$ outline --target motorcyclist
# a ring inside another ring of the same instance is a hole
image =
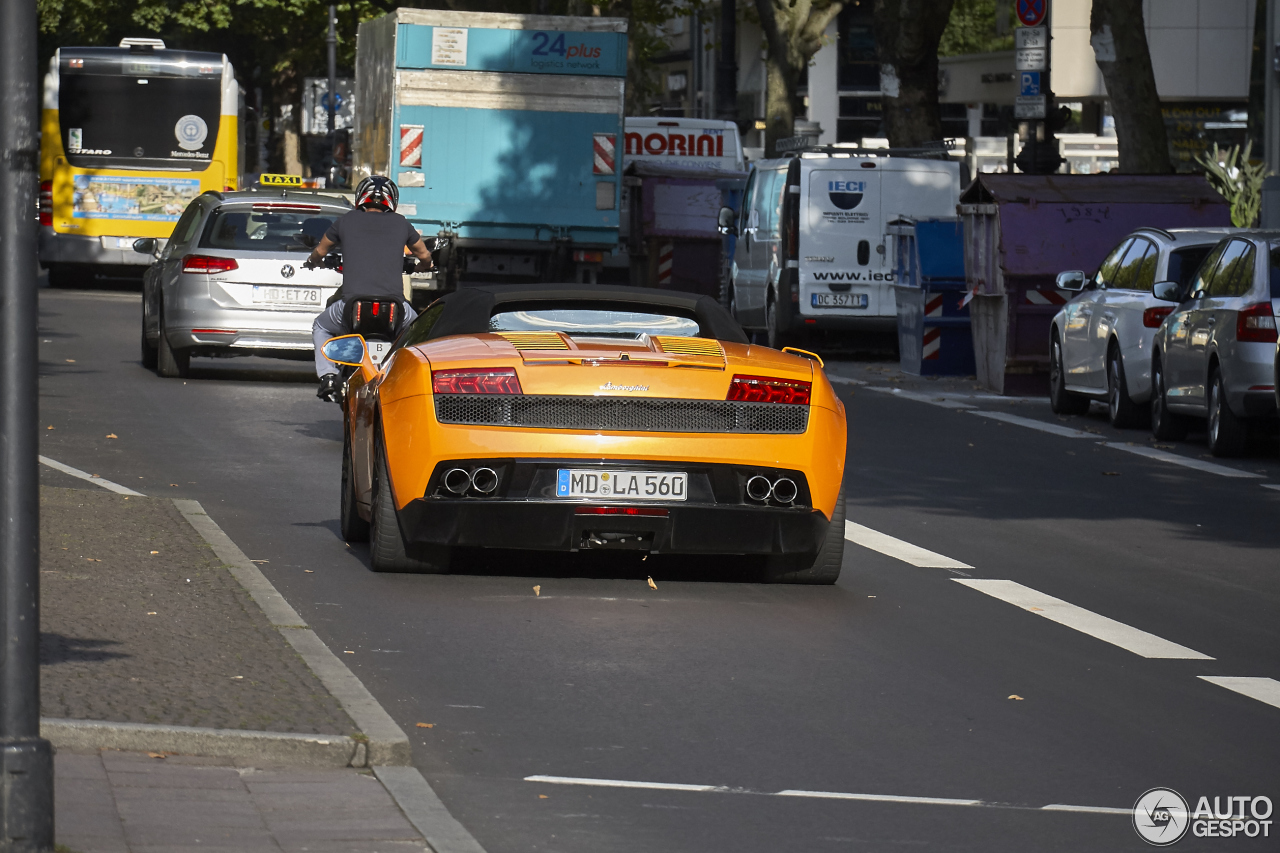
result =
[[[405,247],[417,258],[417,272],[432,270],[433,264],[430,253],[419,233],[396,209],[398,205],[398,187],[386,176],[374,175],[362,180],[356,190],[355,208],[335,220],[302,266],[314,269],[335,245],[342,246],[343,278],[339,299],[332,301],[313,323],[316,371],[321,381],[317,397],[336,402],[341,399],[342,380],[337,367],[324,356],[322,349],[326,340],[348,333],[345,311],[347,302],[356,298],[371,298],[402,301],[404,310],[404,323],[412,321],[417,315],[404,299],[402,281]]]

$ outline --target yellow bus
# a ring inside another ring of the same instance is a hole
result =
[[[54,286],[70,285],[95,271],[137,276],[153,258],[133,251],[133,240],[144,237],[167,238],[187,204],[202,192],[238,189],[243,159],[243,97],[231,64],[223,54],[168,49],[160,39],[124,39],[118,47],[62,47],[55,53],[44,81],[42,121],[39,259]]]

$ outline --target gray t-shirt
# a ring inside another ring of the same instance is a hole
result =
[[[333,222],[324,237],[339,245],[343,259],[343,280],[342,291],[344,298],[359,297],[389,297],[403,299],[402,281],[404,248],[415,245],[421,238],[419,232],[400,214],[393,212],[373,212],[356,209],[344,214]]]

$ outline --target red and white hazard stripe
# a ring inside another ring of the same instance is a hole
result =
[[[924,329],[923,341],[922,360],[936,360],[940,358],[940,347],[941,329],[936,327],[933,327]]]
[[[400,125],[400,157],[399,162],[401,167],[421,167],[422,155],[423,126],[417,125]]]
[[[942,317],[944,294],[932,294],[927,299],[925,309],[925,316],[930,317]]]
[[[658,275],[658,285],[669,285],[672,279],[673,243],[662,244],[659,254]]]
[[[593,174],[600,175],[615,175],[615,134],[599,134],[593,134]]]
[[[1026,290],[1025,294],[1026,303],[1040,305],[1064,305],[1068,301],[1066,297],[1052,290]]]
[[[979,285],[975,285],[969,292],[967,292],[959,304],[959,309],[964,309],[977,294]]]

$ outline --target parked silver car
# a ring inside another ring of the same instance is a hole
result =
[[[301,264],[335,218],[352,209],[344,197],[294,191],[275,192],[205,192],[190,203],[144,276],[141,333],[142,362],[162,376],[187,376],[191,357],[223,357],[249,355],[302,359],[313,358],[312,322],[341,282],[341,273],[328,269],[305,270]],[[144,239],[135,242],[135,251],[156,254],[159,241]]]
[[[1233,228],[1177,229],[1139,228],[1126,237],[1101,263],[1096,274],[1090,278],[1081,270],[1059,273],[1056,284],[1060,290],[1081,292],[1054,316],[1051,329],[1051,408],[1059,414],[1083,414],[1093,399],[1106,400],[1110,422],[1117,427],[1144,426],[1151,392],[1151,342],[1164,317],[1173,311],[1173,306],[1156,298],[1152,291],[1157,282],[1172,281],[1186,287],[1203,260],[1220,240],[1233,232]]]
[[[1158,284],[1153,291],[1158,298],[1179,304],[1157,331],[1153,344],[1152,432],[1160,440],[1185,437],[1191,418],[1207,418],[1208,444],[1215,456],[1237,456],[1245,449],[1251,422],[1277,416],[1275,364],[1277,344],[1277,315],[1280,311],[1280,231],[1248,231],[1221,241],[1204,261],[1191,283],[1185,289],[1170,281]]]

